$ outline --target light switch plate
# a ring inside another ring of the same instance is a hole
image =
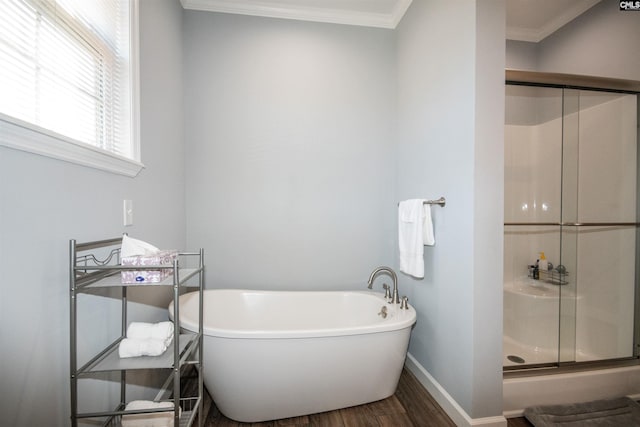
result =
[[[124,200],[123,203],[123,222],[124,226],[129,226],[133,225],[133,205],[132,200]]]

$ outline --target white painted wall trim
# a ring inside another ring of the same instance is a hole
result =
[[[351,9],[341,9],[317,6],[301,5],[294,1],[277,1],[267,2],[251,0],[240,1],[234,0],[180,0],[184,9],[236,14],[319,22],[393,29],[395,28],[404,15],[412,0],[397,0],[393,9],[390,13]]]
[[[35,127],[25,122],[18,123],[17,119],[3,120],[4,115],[0,114],[0,146],[28,152],[81,165],[135,178],[144,167],[143,164],[135,160],[116,155],[105,150],[99,149],[45,129]]]
[[[414,374],[419,381],[443,409],[456,425],[460,427],[474,426],[495,427],[507,427],[507,419],[503,416],[489,417],[473,419],[466,412],[448,393],[428,372],[409,352],[405,364],[406,368]]]

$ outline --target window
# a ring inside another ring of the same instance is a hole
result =
[[[138,140],[136,33],[137,0],[0,0],[0,121],[0,145],[33,152],[131,176],[135,176],[141,169]]]

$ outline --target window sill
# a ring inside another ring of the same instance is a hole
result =
[[[140,162],[110,153],[70,139],[54,133],[41,130],[35,130],[27,125],[23,126],[12,122],[4,120],[0,116],[0,146],[3,146],[89,167],[131,177],[136,177],[145,166]]]

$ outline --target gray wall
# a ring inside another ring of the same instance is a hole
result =
[[[82,241],[115,237],[125,232],[165,248],[183,248],[185,244],[184,177],[182,130],[181,11],[179,3],[172,0],[142,0],[140,5],[141,21],[141,111],[142,160],[146,167],[137,178],[128,178],[19,151],[0,147],[0,266],[2,270],[0,306],[0,340],[2,347],[0,354],[2,400],[0,406],[3,426],[69,426],[69,340],[68,241],[73,238]],[[118,330],[113,300],[88,298],[83,313],[84,330],[91,333],[91,346],[100,345]],[[151,304],[132,303],[130,318],[138,320],[165,319],[169,295],[162,292],[152,294]],[[134,200],[134,226],[122,227],[122,199]],[[80,353],[88,353],[88,344],[81,344]],[[132,390],[132,396],[145,390]],[[133,300],[140,300],[139,295],[132,295]]]
[[[67,239],[100,239],[126,232],[162,247],[206,248],[207,286],[283,289],[363,289],[369,273],[376,265],[387,264],[397,268],[396,202],[405,198],[447,196],[446,208],[433,207],[437,244],[425,250],[426,279],[419,281],[400,275],[400,289],[418,309],[419,318],[412,337],[410,352],[473,419],[501,414],[502,231],[502,168],[503,84],[504,0],[466,2],[464,8],[445,0],[415,1],[396,31],[199,12],[183,12],[176,0],[141,0],[142,152],[146,168],[137,179],[126,178],[0,147],[0,262],[4,270],[0,303],[1,331],[4,398],[0,406],[9,426],[68,424],[68,332]],[[541,70],[640,79],[640,58],[633,54],[633,42],[640,38],[639,14],[621,12],[604,1],[538,45],[508,43],[509,65],[521,64]],[[159,293],[150,304],[134,304],[133,315],[150,320],[164,318],[169,296]],[[88,329],[101,330],[116,317],[111,308],[89,300]],[[124,228],[121,222],[122,199],[134,199],[135,226]]]
[[[633,11],[619,11],[619,2],[604,0],[558,31],[540,42],[538,50],[538,70],[609,77],[636,80],[640,80],[640,55],[638,55],[638,42],[640,38],[640,14]]]
[[[443,0],[426,2],[414,1],[398,28],[398,191],[400,199],[445,196],[448,204],[444,208],[432,207],[437,245],[425,248],[425,279],[419,281],[401,274],[400,285],[418,311],[418,321],[411,338],[410,353],[464,410],[472,418],[492,417],[502,414],[502,375],[501,371],[502,325],[502,254],[504,79],[504,4],[503,0],[468,2],[463,9],[458,3]]]
[[[412,337],[411,351],[472,417],[494,416],[501,414],[501,309],[502,219],[502,163],[504,39],[504,4],[500,1],[483,2],[467,9],[443,1],[414,3],[396,32],[384,30],[198,12],[185,13],[185,114],[187,173],[187,244],[207,249],[207,288],[364,289],[367,276],[376,265],[387,264],[397,268],[396,212],[398,199],[447,196],[447,208],[434,208],[438,244],[426,253],[427,279],[416,283],[403,276],[400,288],[418,308],[419,320]]]
[[[636,80],[640,80],[640,57],[637,53],[637,44],[640,39],[640,14],[636,12],[619,11],[619,3],[614,1],[602,1],[556,32],[536,44],[523,42],[507,41],[507,67],[540,71],[587,75]]]
[[[187,241],[190,246],[207,248],[207,288],[329,289],[364,288],[369,274],[377,265],[394,263],[396,199],[394,195],[394,143],[395,89],[394,31],[203,12],[185,12],[185,107],[187,175]]]
[[[537,67],[537,43],[523,42],[524,41],[506,40],[506,67],[511,69],[524,70],[535,70]]]

